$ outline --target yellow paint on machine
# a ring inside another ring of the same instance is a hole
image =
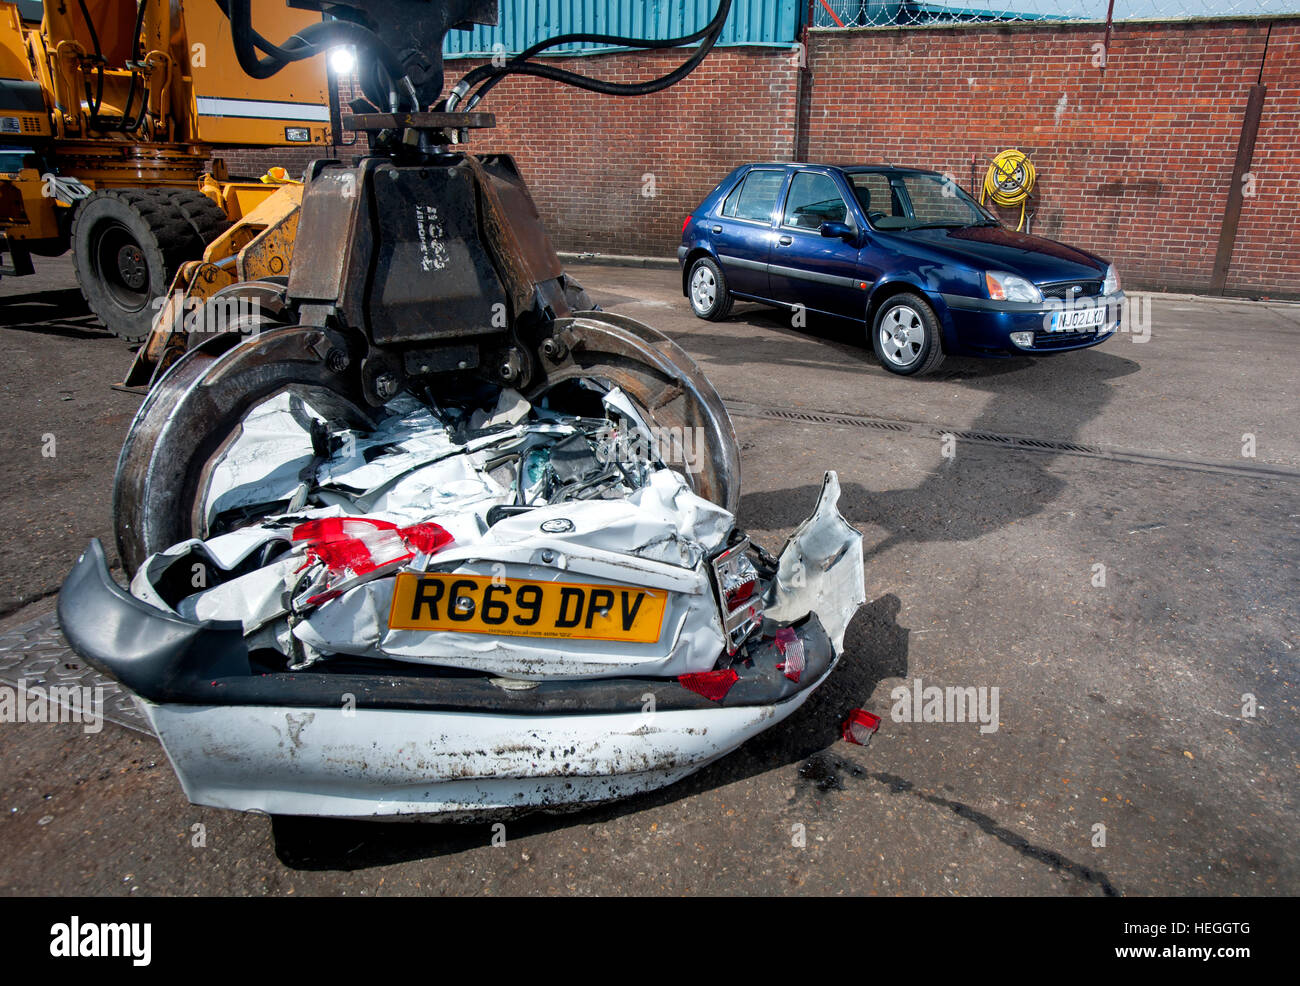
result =
[[[465,632],[509,636],[616,641],[627,643],[653,643],[659,639],[668,596],[667,591],[631,586],[501,579],[484,576],[404,572],[397,575],[388,625],[393,629]]]

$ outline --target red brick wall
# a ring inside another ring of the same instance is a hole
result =
[[[223,160],[232,178],[256,178],[264,174],[271,166],[285,167],[292,177],[300,177],[310,161],[321,158],[340,157],[340,149],[330,146],[313,145],[309,147],[251,148],[225,148],[217,150],[214,156]]]
[[[1300,22],[1274,24],[1261,80],[1268,88],[1251,168],[1256,195],[1245,199],[1228,278],[1228,289],[1300,294]]]
[[[673,255],[684,219],[720,179],[744,161],[788,159],[793,145],[797,73],[789,50],[726,48],[713,51],[690,77],[664,92],[636,98],[598,95],[537,78],[511,77],[499,84],[479,108],[497,114],[497,128],[471,134],[472,148],[507,152],[515,156],[559,250],[626,254]],[[621,83],[644,81],[670,72],[684,58],[680,51],[543,60],[568,70]],[[459,60],[447,63],[448,88],[477,63]]]
[[[972,153],[977,157],[977,184],[995,152],[1013,146],[1032,153],[1039,180],[1033,231],[1095,251],[1117,262],[1130,285],[1161,289],[1205,290],[1209,284],[1248,91],[1261,74],[1269,89],[1252,168],[1256,195],[1245,200],[1236,254],[1229,271],[1229,291],[1300,294],[1300,137],[1297,132],[1300,73],[1299,23],[1275,21],[1264,65],[1267,22],[1116,24],[1104,74],[1093,63],[1094,45],[1104,38],[1100,25],[1028,26],[812,32],[808,156],[821,160],[905,163],[952,173],[967,186]]]

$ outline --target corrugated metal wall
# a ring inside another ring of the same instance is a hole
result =
[[[718,9],[718,0],[500,0],[499,24],[496,28],[477,26],[471,31],[450,31],[444,46],[444,58],[489,57],[502,46],[506,55],[515,54],[537,42],[560,34],[582,31],[658,40],[689,34],[707,24]],[[719,45],[790,45],[796,40],[806,6],[806,0],[734,0]],[[560,46],[546,54],[584,54],[618,49],[587,44]]]

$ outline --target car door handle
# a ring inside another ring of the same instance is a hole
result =
[[[787,235],[780,236],[778,241],[779,245],[783,246],[787,246],[791,245],[793,241],[791,236]]]
[[[722,233],[723,229],[722,225],[714,225],[712,228],[712,234],[718,234]]]

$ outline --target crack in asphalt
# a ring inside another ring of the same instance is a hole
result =
[[[35,594],[0,601],[0,619],[6,618],[28,607],[57,595],[60,590],[60,584],[40,590]]]

